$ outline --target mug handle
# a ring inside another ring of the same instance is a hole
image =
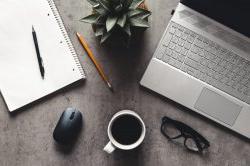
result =
[[[109,143],[105,146],[103,150],[107,152],[109,154],[111,154],[115,149],[114,145],[109,141]]]

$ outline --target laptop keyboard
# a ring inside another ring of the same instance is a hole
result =
[[[165,62],[174,67],[179,69],[184,72],[231,95],[246,103],[250,104],[250,62],[236,54],[222,47],[216,43],[176,23],[171,22],[167,31],[158,49],[156,56],[156,58]]]

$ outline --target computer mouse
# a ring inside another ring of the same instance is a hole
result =
[[[80,131],[82,127],[82,116],[81,112],[74,108],[67,108],[62,114],[55,128],[53,133],[53,137],[57,143],[64,145],[66,145],[72,143],[76,138]]]

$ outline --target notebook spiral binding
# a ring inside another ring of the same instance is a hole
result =
[[[48,3],[58,24],[63,36],[64,36],[66,42],[74,59],[75,62],[83,78],[85,77],[85,73],[82,67],[76,52],[71,40],[69,37],[67,32],[65,28],[65,25],[62,19],[61,18],[59,11],[53,0],[47,0]]]

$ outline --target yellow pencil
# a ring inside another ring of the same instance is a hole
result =
[[[76,33],[79,40],[83,47],[87,53],[89,57],[92,61],[97,69],[102,78],[106,83],[111,91],[113,91],[112,85],[110,83],[107,77],[104,73],[103,69],[102,68],[94,56],[87,43],[84,39],[83,36],[81,36],[78,32]]]

